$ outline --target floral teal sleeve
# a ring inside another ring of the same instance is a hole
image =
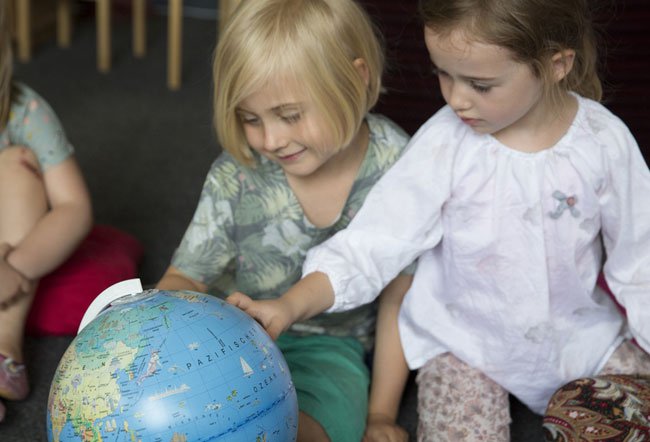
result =
[[[16,93],[10,111],[8,124],[0,136],[0,149],[13,145],[26,146],[35,152],[43,170],[64,160],[73,154],[73,148],[67,139],[65,133],[59,120],[54,112],[47,102],[34,91],[24,84],[18,83],[14,86]]]
[[[368,149],[348,199],[337,222],[327,228],[316,228],[306,217],[279,166],[263,158],[257,158],[258,165],[254,168],[243,167],[225,152],[214,163],[206,179],[195,214],[172,260],[172,265],[190,277],[208,285],[210,293],[223,297],[237,290],[257,299],[277,298],[300,279],[306,252],[346,227],[361,206],[370,188],[399,157],[409,138],[395,123],[381,116],[368,115],[367,120],[370,130],[370,139]],[[370,335],[374,325],[375,305],[368,305],[352,311],[338,314],[324,314],[293,327],[293,333],[320,333],[361,337]]]
[[[232,271],[232,262],[236,252],[236,248],[234,244],[233,205],[240,193],[240,183],[238,179],[238,168],[233,160],[226,155],[222,155],[212,166],[206,179],[194,216],[172,261],[174,265],[190,277],[211,286],[222,274]]]

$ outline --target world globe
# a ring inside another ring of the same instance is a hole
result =
[[[146,290],[114,301],[82,329],[64,353],[52,380],[47,407],[47,441],[170,441],[294,441],[297,433],[298,413],[296,394],[287,365],[280,351],[259,324],[242,311],[215,297],[191,291]]]

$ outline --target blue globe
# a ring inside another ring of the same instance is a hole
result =
[[[147,290],[115,301],[79,332],[63,355],[53,378],[48,400],[47,419],[48,441],[235,441],[295,441],[298,419],[297,398],[287,365],[280,351],[260,325],[240,310],[215,297],[195,292]]]

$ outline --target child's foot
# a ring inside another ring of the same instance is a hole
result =
[[[16,362],[11,358],[0,354],[0,397],[11,400],[19,400],[23,399],[28,395],[29,391],[26,368],[24,364],[20,364]]]

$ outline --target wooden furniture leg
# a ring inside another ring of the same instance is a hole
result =
[[[26,62],[31,59],[32,51],[31,26],[31,0],[16,0],[15,4],[15,22],[17,45],[17,58],[22,62]]]
[[[181,83],[182,57],[182,16],[183,0],[169,0],[168,7],[168,67],[167,84],[169,89],[174,90],[179,90]]]
[[[132,47],[133,53],[135,57],[140,58],[146,54],[146,6],[147,0],[133,0],[132,7],[132,30],[133,34]]]
[[[71,18],[72,14],[71,7],[71,0],[58,0],[57,5],[57,42],[59,47],[65,48],[69,47],[71,40],[71,25],[72,21]]]
[[[111,0],[96,0],[97,41],[97,67],[100,72],[108,72],[111,67]]]

